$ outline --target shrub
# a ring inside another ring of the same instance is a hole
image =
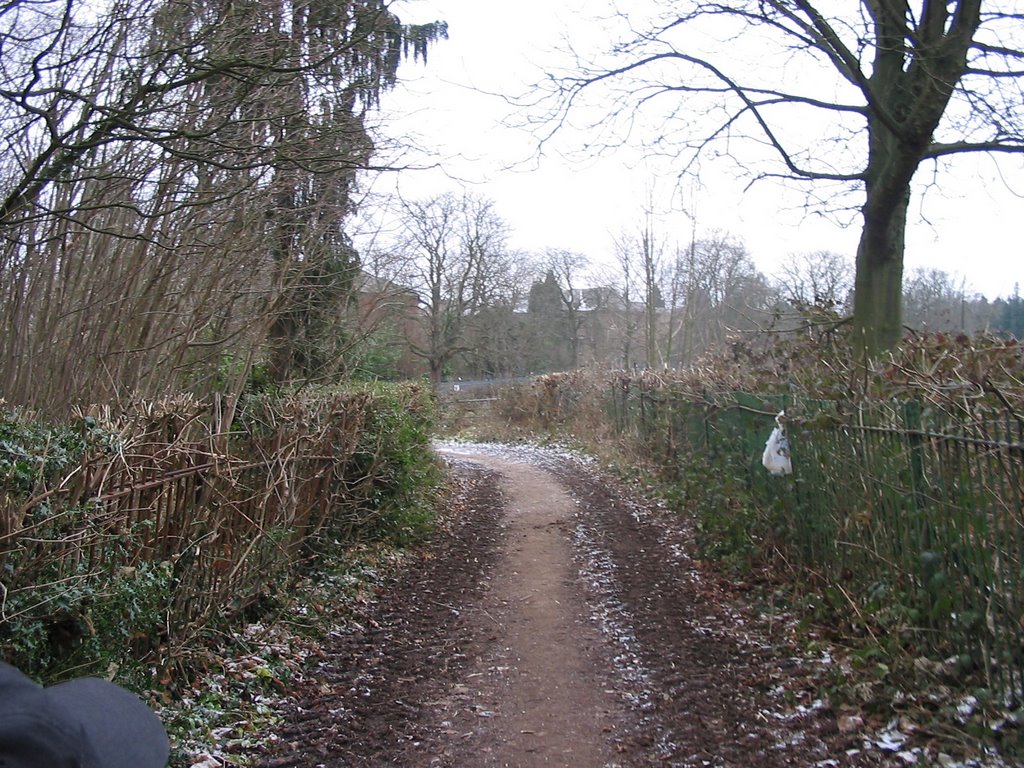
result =
[[[171,398],[119,417],[117,431],[100,429],[91,418],[55,427],[14,414],[0,417],[0,656],[42,679],[53,680],[68,674],[107,674],[118,669],[121,682],[140,681],[187,665],[191,646],[236,622],[281,605],[277,600],[300,569],[327,567],[340,550],[367,539],[407,546],[430,531],[441,473],[428,441],[433,421],[432,393],[422,385],[380,386],[287,393],[251,393],[244,399],[230,436],[217,433],[218,414],[192,398]]]
[[[424,385],[375,385],[369,390],[374,395],[369,403],[366,424],[349,468],[353,476],[373,478],[365,491],[367,505],[376,512],[365,527],[364,532],[370,539],[387,539],[400,546],[406,546],[424,537],[432,528],[437,489],[442,479],[441,469],[429,445],[433,423],[434,409],[430,391]]]

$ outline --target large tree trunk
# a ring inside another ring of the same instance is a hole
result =
[[[902,193],[882,195],[876,192],[873,199],[870,191],[864,209],[864,222],[857,253],[853,324],[857,346],[870,356],[896,345],[902,336],[902,286],[905,231],[910,192],[908,180]]]
[[[863,211],[864,223],[858,250],[853,319],[857,342],[868,357],[895,346],[901,339],[902,282],[905,235],[911,180],[926,153],[955,87],[965,71],[967,53],[980,22],[981,0],[962,0],[958,3],[926,3],[916,26],[910,29],[906,6],[870,3],[878,42],[870,82],[873,105],[867,113],[869,153],[864,179],[866,195]]]
[[[429,369],[429,378],[433,392],[439,391],[444,367],[446,361],[431,357],[428,359]]]

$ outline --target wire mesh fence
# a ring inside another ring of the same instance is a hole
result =
[[[694,463],[712,465],[754,504],[761,543],[865,614],[924,658],[949,661],[982,675],[990,688],[1018,701],[1024,690],[1024,421],[1010,409],[972,408],[956,413],[921,402],[873,401],[845,402],[731,393],[686,392],[625,379],[611,385],[607,400],[608,417],[619,434],[636,442],[645,454],[684,483]],[[785,410],[793,475],[773,477],[761,465],[762,451],[780,410]]]

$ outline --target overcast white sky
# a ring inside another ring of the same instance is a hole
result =
[[[535,159],[532,138],[520,130],[501,126],[513,108],[497,94],[522,95],[539,77],[544,66],[565,61],[557,52],[567,33],[578,48],[602,37],[602,24],[586,19],[598,4],[581,0],[518,0],[514,4],[475,0],[397,0],[392,7],[406,24],[443,19],[449,23],[450,39],[433,45],[427,65],[403,63],[400,88],[383,98],[388,132],[404,141],[413,137],[425,151],[404,157],[407,162],[441,163],[441,169],[405,172],[376,183],[380,190],[397,181],[402,193],[418,197],[455,189],[459,178],[495,202],[498,213],[511,225],[513,247],[534,251],[552,247],[582,252],[596,262],[611,262],[613,236],[639,223],[653,178],[656,194],[664,194],[666,210],[672,185],[663,163],[653,168],[628,151],[610,152],[583,163],[563,159],[555,150]],[[1024,197],[1024,177],[1020,162],[1005,164],[1002,174],[991,159],[975,157],[958,161],[957,181],[937,193],[914,197],[905,266],[937,268],[966,279],[966,287],[993,297],[1011,295],[1015,282],[1024,282]],[[742,239],[762,273],[774,274],[781,259],[791,252],[832,250],[854,259],[860,220],[847,227],[802,210],[802,199],[788,198],[781,188],[763,183],[744,193],[744,183],[705,165],[696,197],[684,193],[686,209],[696,215],[698,234],[719,228]],[[691,219],[679,211],[664,218],[663,235],[674,229],[683,244],[690,238]],[[566,147],[584,139],[568,134],[560,139]]]

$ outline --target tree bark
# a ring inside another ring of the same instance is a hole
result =
[[[906,140],[895,135],[886,127],[874,122],[869,127],[870,156],[865,186],[865,203],[862,209],[863,223],[856,261],[853,325],[857,344],[868,357],[897,345],[901,337],[902,281],[906,224],[911,192],[911,181],[918,164],[921,150],[908,147]],[[917,141],[926,144],[927,137]]]
[[[922,18],[915,29],[910,29],[905,11],[894,13],[883,4],[871,6],[878,40],[869,91],[878,102],[867,112],[869,154],[865,174],[865,203],[863,209],[863,226],[857,253],[853,326],[857,340],[866,356],[873,356],[898,344],[902,334],[902,283],[906,225],[913,176],[924,158],[956,86],[967,69],[967,53],[980,23],[980,0],[960,0],[952,14],[944,3],[925,3]]]
[[[433,359],[429,359],[429,380],[433,391],[436,392],[439,390],[442,376],[442,363]]]
[[[856,258],[856,273],[853,316],[855,333],[858,344],[868,355],[873,355],[898,343],[901,337],[903,256],[904,252],[904,235],[910,192],[909,186],[888,210],[874,210],[881,207],[867,202],[864,212],[864,221]]]

